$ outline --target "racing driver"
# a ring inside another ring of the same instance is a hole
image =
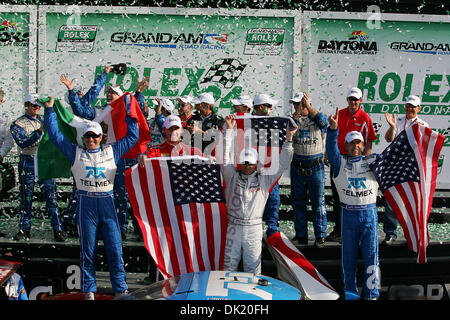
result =
[[[116,296],[120,296],[127,293],[126,277],[122,255],[122,240],[113,197],[114,179],[118,161],[138,140],[138,129],[136,120],[130,117],[127,112],[125,119],[127,127],[127,133],[125,137],[114,143],[101,145],[103,134],[100,124],[93,121],[87,124],[84,129],[83,136],[84,148],[72,143],[63,136],[58,127],[57,116],[53,108],[54,99],[50,97],[49,101],[45,103],[45,121],[50,140],[68,158],[72,165],[72,171],[78,192],[77,199],[77,221],[80,239],[81,291],[85,293],[85,300],[94,300],[94,292],[96,292],[95,269],[95,259],[98,233],[101,233],[108,260],[111,284]]]
[[[269,175],[257,171],[258,159],[257,151],[252,148],[244,148],[239,156],[238,165],[234,165],[233,150],[233,140],[234,128],[236,124],[235,115],[230,115],[225,118],[226,126],[224,141],[224,162],[221,167],[225,184],[226,205],[228,214],[228,222],[223,270],[236,271],[242,255],[244,272],[250,272],[256,274],[261,273],[261,257],[263,232],[262,221],[265,206],[271,190],[285,170],[289,168],[293,155],[292,137],[299,127],[295,126],[291,131],[288,124],[285,142],[280,153],[279,168],[275,174]]]
[[[376,300],[379,296],[380,277],[378,251],[378,222],[376,206],[376,201],[378,190],[378,184],[368,164],[375,160],[376,155],[363,156],[364,142],[362,134],[357,131],[350,131],[345,138],[345,145],[348,155],[340,155],[337,143],[338,131],[338,108],[336,114],[329,116],[326,143],[326,150],[333,173],[333,177],[339,196],[341,209],[342,247],[342,268],[345,297],[346,301],[359,299],[356,274],[359,249],[359,243],[361,243],[361,249],[364,265],[364,279],[363,288],[365,300]]]

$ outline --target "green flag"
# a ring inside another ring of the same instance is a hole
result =
[[[71,169],[71,163],[56,147],[49,138],[46,128],[44,126],[44,135],[39,144],[35,158],[36,164],[35,168],[37,173],[38,179],[63,178],[68,178],[72,176]],[[89,120],[84,119],[74,115],[70,110],[63,106],[59,100],[55,98],[53,107],[57,115],[59,129],[64,136],[73,143],[81,145],[82,143],[80,138],[83,133],[77,131],[82,131],[85,125]],[[43,104],[49,100],[48,98],[37,99]]]

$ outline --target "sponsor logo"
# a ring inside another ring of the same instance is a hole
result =
[[[434,55],[438,54],[443,55],[450,55],[450,43],[441,43],[419,42],[393,42],[389,45],[391,49],[401,52],[406,52],[424,54],[430,54]]]
[[[127,32],[116,32],[111,35],[111,42],[123,45],[151,47],[165,48],[182,49],[209,49],[222,50],[226,47],[224,46],[228,41],[228,34],[211,33],[205,34],[183,33],[177,34],[160,32],[162,33],[149,33],[141,32],[143,33]]]
[[[249,55],[280,55],[282,47],[284,41],[285,29],[271,28],[254,28],[247,31],[246,41],[244,50],[244,54]]]
[[[28,46],[29,32],[23,32],[20,27],[18,23],[13,21],[1,20],[0,29],[0,46]]]
[[[86,176],[86,179],[92,176],[93,177],[96,179],[100,178],[105,178],[106,180],[106,177],[104,173],[106,170],[106,168],[104,167],[94,167],[86,166],[86,169],[88,172]]]
[[[71,25],[62,25],[59,30],[55,51],[78,52],[92,52],[95,42],[97,31],[97,26]]]
[[[348,178],[349,184],[347,188],[353,188],[356,190],[358,190],[360,188],[367,189],[367,188],[365,184],[366,178],[364,177],[360,178]]]
[[[378,50],[376,41],[372,41],[369,35],[361,30],[357,30],[352,32],[351,34],[347,36],[347,40],[319,40],[317,49],[317,53],[345,54],[377,54]]]

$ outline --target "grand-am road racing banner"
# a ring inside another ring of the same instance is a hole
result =
[[[343,108],[347,106],[346,95],[350,87],[358,86],[363,92],[363,108],[371,116],[378,139],[373,143],[373,152],[380,153],[388,146],[384,136],[388,128],[384,113],[396,114],[398,118],[404,115],[404,106],[407,96],[412,94],[421,97],[422,107],[419,117],[428,123],[432,129],[445,136],[444,144],[440,156],[436,188],[450,188],[450,176],[443,173],[450,171],[450,44],[449,40],[450,28],[450,16],[442,16],[328,12],[304,12],[303,62],[302,88],[311,92],[312,104],[328,114],[334,113],[336,107]]]
[[[2,105],[2,113],[14,120],[23,114],[24,97],[29,91],[36,92],[36,6],[20,6],[0,5],[0,59],[1,63],[0,82],[0,87],[4,92],[4,101]]]
[[[203,92],[213,93],[219,114],[230,114],[231,100],[242,94],[253,96],[259,93],[269,94],[281,102],[274,111],[274,115],[283,115],[290,110],[289,101],[293,90],[298,90],[300,83],[300,12],[287,10],[247,10],[123,7],[44,6],[39,9],[39,71],[42,76],[39,88],[41,92],[52,92],[54,96],[62,97],[66,90],[59,80],[59,75],[63,73],[76,80],[75,84],[87,89],[108,64],[127,63],[127,72],[123,75],[109,73],[106,85],[119,85],[123,91],[135,92],[137,80],[149,76],[149,86],[143,93],[149,105],[154,97],[165,97],[173,100],[182,95],[195,96]],[[95,104],[104,105],[105,97],[103,90]]]

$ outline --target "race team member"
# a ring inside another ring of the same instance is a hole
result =
[[[227,128],[224,139],[224,162],[221,167],[225,185],[225,193],[228,221],[223,270],[236,271],[242,256],[244,272],[259,274],[261,270],[261,263],[262,241],[263,236],[262,221],[265,205],[271,189],[291,163],[293,153],[292,138],[297,129],[290,130],[288,125],[286,139],[281,151],[279,161],[279,167],[276,173],[272,175],[266,175],[257,171],[258,161],[257,151],[252,148],[246,148],[239,154],[237,166],[234,157],[234,128],[236,124],[235,115],[230,115],[225,118]]]
[[[83,94],[80,88],[74,88],[75,79],[69,80],[65,74],[60,76],[60,81],[65,85],[68,90],[67,94],[65,96],[66,100],[72,108],[79,108],[80,103],[82,107],[90,107],[95,100],[98,96],[101,90],[105,84],[107,80],[107,75],[112,71],[113,67],[109,65],[105,67],[103,72],[95,79],[93,84],[90,88],[87,93]],[[77,111],[79,114],[83,110],[73,110],[75,114]],[[79,103],[74,103],[77,99]]]
[[[14,240],[27,239],[31,239],[31,231],[32,201],[35,183],[35,169],[34,158],[40,141],[43,135],[43,120],[38,114],[42,105],[36,100],[40,97],[36,94],[28,94],[25,99],[25,114],[20,117],[11,124],[10,128],[10,132],[18,147],[19,157],[18,171],[19,177],[20,205],[20,219],[19,232],[14,236]],[[60,242],[65,241],[65,234],[63,231],[63,223],[57,203],[56,194],[56,184],[54,179],[46,179],[37,181],[45,199],[47,215],[50,216],[55,241]]]
[[[183,128],[192,123],[193,111],[194,106],[193,103],[193,97],[189,96],[190,95],[187,95],[177,98],[178,104],[178,115],[180,118],[182,122]]]
[[[120,226],[122,239],[126,240],[126,232],[128,228],[128,197],[125,185],[125,169],[132,166],[136,163],[136,159],[120,159],[117,165],[116,175],[114,185],[114,199],[116,203],[116,208]],[[77,95],[69,95],[69,100],[75,115],[93,121],[107,105],[119,99],[124,93],[118,86],[111,86],[109,85],[105,87],[106,97],[106,104],[101,107],[92,107],[81,104]],[[143,112],[144,97],[142,93],[148,85],[148,76],[141,81],[137,80],[137,84],[136,91],[134,95],[139,105],[142,112]]]
[[[163,130],[163,125],[166,117],[170,116],[175,110],[175,107],[171,100],[164,98],[161,99],[157,98],[151,102],[155,105],[155,116],[148,121],[148,124],[151,135],[151,142],[147,144],[151,146],[162,144],[165,140],[165,136]]]
[[[233,108],[234,114],[249,114],[253,106],[253,102],[251,98],[247,95],[243,95],[241,96],[240,96],[236,99],[230,99]]]
[[[267,200],[265,207],[263,219],[267,225],[266,235],[269,237],[273,234],[279,231],[279,209],[281,201],[280,200],[279,183],[278,185],[278,181],[273,187]],[[272,108],[279,101],[272,99],[268,94],[259,94],[254,97],[253,102],[253,110],[252,115],[263,116],[269,116]]]
[[[362,92],[358,87],[353,87],[348,91],[346,100],[348,105],[346,108],[339,110],[339,121],[338,126],[339,130],[338,143],[338,147],[341,154],[345,155],[347,152],[345,145],[345,138],[347,133],[351,131],[358,131],[363,135],[364,141],[364,146],[363,155],[370,155],[372,148],[372,143],[376,138],[376,134],[371,120],[368,114],[360,106],[363,100],[362,96]],[[331,168],[330,173],[331,186],[333,198],[333,211],[336,216],[336,222],[332,232],[328,235],[327,240],[334,241],[340,241],[341,237],[340,231],[341,229],[340,223],[341,219],[339,215],[340,211],[339,206],[339,199],[332,175]]]
[[[418,117],[418,115],[421,109],[421,102],[420,98],[414,95],[411,95],[407,97],[405,104],[405,116],[398,119],[398,121],[394,113],[391,117],[387,111],[385,114],[386,120],[390,126],[385,135],[385,138],[387,142],[391,143],[401,132],[415,123],[418,123],[429,128],[429,124]],[[382,243],[384,245],[391,245],[397,239],[396,229],[398,224],[398,220],[392,208],[385,199],[385,211],[383,227],[383,231],[385,232],[386,236]]]
[[[290,173],[291,181],[291,203],[294,211],[295,219],[294,221],[295,231],[294,243],[304,244],[308,244],[307,205],[308,196],[311,202],[315,240],[315,246],[319,248],[324,246],[326,236],[327,220],[324,189],[325,187],[325,173],[323,160],[325,149],[325,145],[326,131],[328,124],[327,116],[317,110],[311,106],[309,93],[298,93],[289,101],[293,104],[295,111],[292,116],[298,128],[298,130],[293,138],[294,155],[292,160]]]
[[[357,263],[359,252],[359,243],[361,247],[361,253],[364,264],[364,272],[363,289],[365,299],[378,299],[379,295],[380,279],[378,248],[378,219],[376,205],[376,201],[378,190],[378,184],[368,164],[375,160],[375,155],[363,156],[364,142],[363,135],[358,131],[351,131],[346,134],[345,141],[347,155],[341,155],[337,146],[338,133],[338,109],[336,109],[336,115],[331,115],[328,119],[330,125],[327,130],[326,150],[333,173],[333,178],[339,193],[342,223],[342,272],[344,285],[345,299],[350,300],[359,299],[357,284]]]
[[[110,66],[106,66],[103,72],[95,79],[94,83],[90,88],[87,93],[83,94],[81,88],[74,88],[75,79],[69,80],[65,74],[60,76],[60,81],[65,85],[68,90],[64,97],[66,102],[70,105],[72,109],[79,113],[79,104],[85,108],[90,107],[97,97],[107,80],[107,76],[113,68]],[[75,216],[76,210],[76,185],[74,180],[73,189],[68,200],[68,204],[64,212],[63,222],[66,233],[71,236],[76,237],[77,235]]]
[[[200,149],[183,144],[181,141],[183,130],[181,119],[175,115],[171,115],[166,118],[163,126],[163,130],[166,137],[166,141],[159,145],[149,147],[145,153],[138,156],[138,161],[139,165],[143,167],[146,163],[144,161],[146,157],[150,158],[159,157],[183,156],[190,155],[196,155],[203,156]]]
[[[45,119],[46,126],[50,139],[59,150],[68,158],[72,165],[72,173],[75,179],[77,188],[77,221],[80,238],[81,291],[84,292],[86,300],[93,300],[96,291],[95,268],[95,262],[98,233],[101,233],[108,260],[111,284],[116,296],[127,293],[126,277],[122,255],[122,240],[114,200],[113,188],[115,180],[116,165],[124,154],[129,151],[138,140],[138,129],[136,120],[128,116],[128,109],[125,119],[127,127],[127,133],[125,137],[114,143],[101,145],[103,134],[100,124],[93,121],[86,125],[83,132],[84,148],[72,143],[63,136],[59,130],[57,122],[57,116],[53,108],[54,99],[50,96],[50,100],[46,102]]]
[[[221,130],[224,123],[223,118],[214,111],[215,100],[211,93],[201,93],[191,102],[194,104],[197,111],[192,118],[192,123],[185,126],[191,135],[191,145],[200,149],[205,154],[214,156],[214,150],[207,150],[206,148],[215,141],[216,135]]]

